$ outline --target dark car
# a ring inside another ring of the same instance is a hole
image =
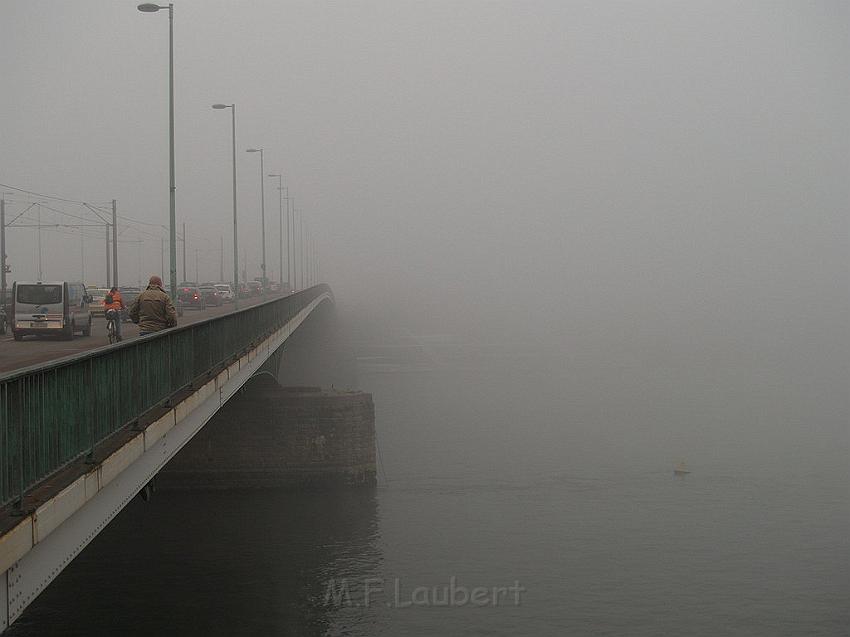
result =
[[[261,296],[263,292],[262,283],[259,281],[252,280],[254,281],[248,281],[247,284],[249,291],[249,296]]]
[[[251,294],[249,289],[246,283],[240,282],[238,285],[238,298],[248,298]]]
[[[177,304],[180,311],[189,309],[206,310],[206,302],[202,293],[197,287],[178,287],[177,292]]]
[[[203,297],[204,302],[208,305],[217,307],[223,305],[224,301],[224,298],[216,287],[213,285],[211,286],[201,286],[199,289]]]

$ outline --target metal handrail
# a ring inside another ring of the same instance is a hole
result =
[[[253,344],[280,328],[315,299],[331,291],[323,284],[302,291],[230,313],[162,331],[145,337],[98,348],[0,375],[0,507],[13,502],[19,505],[27,491],[72,462],[92,453],[96,446],[148,411],[161,405],[195,380],[240,355]]]

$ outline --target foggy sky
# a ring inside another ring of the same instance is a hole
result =
[[[659,342],[694,348],[693,340],[732,337],[726,344],[792,341],[815,358],[835,356],[834,344],[848,335],[848,265],[850,14],[844,2],[305,2],[177,0],[175,14],[177,222],[189,225],[189,273],[200,248],[201,280],[218,278],[218,237],[225,237],[225,277],[230,279],[230,112],[209,109],[215,102],[237,103],[240,249],[248,252],[249,278],[259,274],[259,156],[243,153],[250,146],[266,147],[266,173],[282,172],[319,245],[323,275],[343,303],[417,321],[436,331],[465,330],[486,339],[553,337]],[[77,1],[4,2],[0,7],[0,184],[95,203],[118,199],[119,213],[147,222],[168,224],[167,13],[142,14],[134,2]],[[46,278],[80,278],[80,235],[43,232]],[[160,241],[130,229],[121,238],[146,243],[121,245],[121,279],[129,283],[160,269]],[[9,229],[13,279],[36,278],[33,229]],[[268,268],[277,272],[277,192],[269,179],[266,194]],[[103,283],[103,240],[91,237],[86,242],[86,283]],[[8,194],[10,217],[23,210],[28,197]]]

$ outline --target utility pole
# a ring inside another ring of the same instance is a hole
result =
[[[268,281],[266,259],[266,247],[265,224],[264,199],[264,174],[264,154],[261,150],[260,157],[260,174],[261,196],[261,254],[262,262],[261,267],[262,273],[263,297],[267,296]]]
[[[282,184],[283,174],[269,174],[269,177],[278,177],[279,205],[279,220],[278,224],[279,228],[279,262],[278,279],[280,283],[281,291],[283,291],[283,192],[285,187]]]
[[[110,272],[111,268],[110,259],[111,261],[110,252],[110,228],[108,222],[105,226],[106,252],[106,287],[110,289],[111,283]],[[39,262],[41,253],[40,244],[40,240],[39,243]],[[39,264],[40,278],[41,276],[41,267]]]
[[[38,231],[37,229],[38,235],[38,281],[43,281],[42,260],[41,226],[41,206],[40,202],[37,206],[38,214],[37,212]],[[107,260],[108,258],[108,252],[107,254]],[[108,250],[108,244],[107,247]]]
[[[278,280],[280,283],[280,290],[283,291],[283,249],[282,208],[283,187],[279,184],[279,239],[279,267]],[[282,182],[282,175],[280,178],[280,182]]]
[[[112,285],[117,287],[119,285],[118,280],[118,243],[117,220],[117,203],[114,198],[112,201],[112,240],[113,244],[112,251],[113,258],[112,269]]]
[[[198,285],[200,282],[198,263],[198,248],[195,248],[195,280]]]
[[[288,197],[287,202],[287,268],[290,286],[291,290],[295,291],[297,282],[296,278],[294,238],[295,234],[295,201],[294,197]]]
[[[297,209],[293,204],[293,267],[294,287],[299,290],[301,289],[298,283],[299,276],[298,249],[298,225],[297,227],[298,217]]]
[[[292,287],[289,251],[290,251],[289,240],[290,229],[289,218],[289,201],[290,199],[288,190],[288,186],[286,186],[286,224],[285,222],[286,230],[286,253],[287,251],[286,261],[287,283],[290,288]],[[281,271],[281,278],[283,277],[283,273]]]
[[[223,255],[224,251],[223,244],[223,236],[220,236],[220,272],[219,281],[222,282],[224,281],[224,262]]]
[[[186,267],[186,226],[185,221],[182,225],[183,229],[183,253],[182,257],[183,272],[184,280],[188,280],[188,275]]]
[[[6,304],[7,276],[6,250],[5,241],[5,199],[0,196],[0,304]]]
[[[296,247],[297,271],[296,275],[299,281],[298,289],[300,290],[304,288],[303,273],[303,212],[299,213],[296,210],[295,217],[298,223],[298,228],[296,232]]]
[[[161,237],[161,265],[160,272],[164,274],[164,237]]]

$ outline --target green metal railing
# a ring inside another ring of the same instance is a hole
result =
[[[318,285],[306,290],[224,315],[111,346],[103,347],[70,357],[0,375],[0,506],[20,502],[28,490],[70,463],[92,453],[97,444],[186,388],[195,380],[230,362],[283,326],[312,301],[331,290],[325,285]]]

